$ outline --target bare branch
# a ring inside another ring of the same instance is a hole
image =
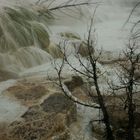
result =
[[[136,9],[140,4],[140,2],[138,2],[133,8],[130,13],[129,16],[126,21],[124,25],[123,24],[123,28],[129,21],[132,15]]]
[[[86,5],[98,4],[99,2],[90,3],[88,2],[84,2],[84,3],[70,4],[63,5],[54,7],[49,9],[51,11],[53,11],[66,8],[71,7],[75,7],[79,6]]]

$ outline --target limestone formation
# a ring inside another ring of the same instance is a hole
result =
[[[69,138],[69,125],[75,121],[76,119],[76,106],[73,102],[66,98],[63,94],[59,93],[55,93],[51,95],[46,99],[45,99],[43,103],[39,105],[37,105],[30,107],[26,113],[22,115],[22,120],[20,121],[16,121],[14,122],[10,125],[9,138],[14,138],[14,140],[47,140],[68,140]]]

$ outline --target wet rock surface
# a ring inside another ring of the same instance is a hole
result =
[[[69,80],[64,81],[64,83],[70,91],[72,91],[77,87],[79,87],[83,85],[84,84],[83,79],[79,76],[71,76],[73,77]]]
[[[22,116],[22,120],[20,121],[16,121],[14,122],[10,125],[9,138],[14,138],[14,140],[61,140],[65,140],[69,139],[69,125],[75,121],[76,121],[76,105],[71,101],[67,99],[64,95],[60,93],[61,94],[56,93],[56,94],[51,95],[46,99],[44,101],[41,105],[38,105],[30,107],[27,112],[25,112]]]
[[[49,94],[49,90],[47,89],[47,85],[45,85],[37,83],[38,84],[30,83],[18,83],[18,84],[7,89],[7,93],[6,94],[15,98],[19,101],[23,103],[23,104],[29,106],[27,105],[32,106],[33,103],[37,103],[38,105],[38,103],[44,96]]]
[[[41,105],[41,106],[45,112],[50,112],[48,113],[57,112],[55,113],[61,112],[63,113],[64,111],[64,113],[71,109],[72,108],[76,107],[75,106],[75,104],[73,104],[73,102],[62,94],[56,93],[57,94],[50,95]]]
[[[14,79],[18,78],[18,75],[14,73],[3,70],[0,70],[0,82],[3,81],[10,79]]]
[[[128,121],[129,123],[128,116],[128,110],[127,106],[125,106],[123,102],[119,96],[117,97],[112,98],[108,98],[108,108],[107,106],[109,114],[111,123],[117,139],[119,140],[123,140],[127,138],[128,130]],[[140,133],[140,105],[139,107],[140,97],[138,93],[136,95],[135,93],[133,98],[136,106],[135,105],[134,114],[135,125],[134,127],[135,131],[134,129],[135,135],[135,139],[139,139],[139,137],[138,133]]]
[[[15,139],[13,140],[30,140],[34,139],[41,140],[50,139],[50,140],[56,135],[62,135],[63,132],[65,136],[65,138],[68,137],[68,129],[65,123],[66,119],[65,120],[65,115],[61,114],[46,114],[45,116],[39,115],[42,117],[39,119],[35,119],[31,121],[30,121],[26,119],[22,122],[13,122],[15,123],[11,124],[10,129],[9,136],[13,138]]]

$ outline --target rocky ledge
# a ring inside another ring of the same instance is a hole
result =
[[[69,139],[70,136],[69,131],[69,127],[76,119],[77,115],[76,104],[74,103],[70,100],[65,97],[58,89],[57,93],[55,88],[54,92],[50,92],[50,87],[49,90],[47,84],[39,84],[19,83],[16,85],[11,87],[6,90],[4,95],[9,97],[20,103],[28,108],[20,117],[21,118],[16,119],[9,124],[0,123],[0,129],[2,130],[0,134],[0,140],[53,140],[65,140]]]

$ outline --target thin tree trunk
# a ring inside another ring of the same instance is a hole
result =
[[[128,88],[128,94],[127,92],[128,100],[128,116],[129,120],[128,125],[128,140],[134,140],[135,139],[134,136],[134,110],[135,108],[133,102],[133,90],[134,80],[133,79],[135,70],[135,66],[132,62],[132,67],[130,73],[130,78]]]
[[[103,120],[106,127],[106,132],[107,134],[106,139],[109,140],[114,140],[114,138],[112,130],[110,126],[110,122],[108,113],[106,107],[104,103],[104,101],[99,88],[97,78],[98,80],[96,73],[96,63],[94,67],[93,66],[94,70],[94,81],[96,90],[98,97],[98,101],[99,103],[104,117]]]
[[[128,131],[128,140],[134,140],[135,139],[134,136],[134,109],[132,101],[130,104],[129,102],[129,107],[128,112],[129,118]]]
[[[110,123],[108,113],[104,103],[103,97],[102,97],[97,83],[95,81],[95,85],[98,96],[98,100],[101,107],[102,112],[104,117],[103,120],[105,124],[106,128],[107,137],[105,138],[108,140],[114,140],[114,138],[111,127],[110,128]]]
[[[129,96],[128,101],[128,115],[129,119],[128,128],[128,140],[134,140],[135,139],[134,136],[134,111],[133,96],[133,82],[134,81],[130,82],[130,87],[127,89],[129,89],[128,98]]]

